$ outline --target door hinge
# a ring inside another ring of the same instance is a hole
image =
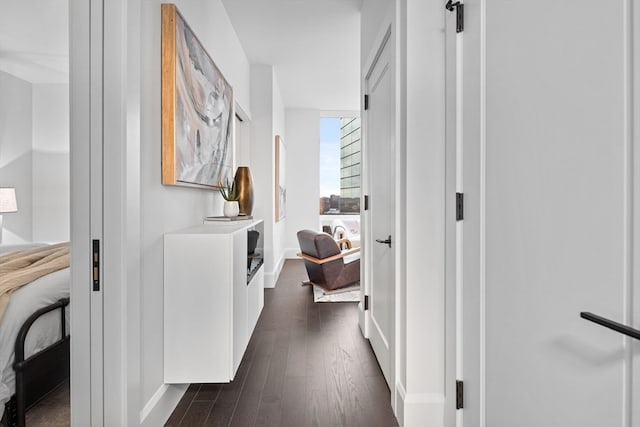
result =
[[[458,1],[454,3],[450,0],[449,0],[445,6],[448,11],[453,11],[455,6],[456,12],[456,32],[459,33],[464,31],[464,4]]]
[[[456,193],[456,221],[459,221],[464,219],[464,197],[463,193]]]
[[[364,311],[370,310],[369,309],[369,297],[370,296],[366,295],[364,297]]]
[[[94,239],[92,242],[92,267],[93,287],[93,291],[100,291],[100,241]]]
[[[370,95],[366,94],[364,96],[364,110],[368,110],[369,106],[369,96]]]
[[[369,197],[368,195],[364,195],[364,209],[366,212],[369,208]]]
[[[464,405],[463,397],[464,395],[464,390],[463,381],[457,379],[456,384],[456,409],[463,409]]]

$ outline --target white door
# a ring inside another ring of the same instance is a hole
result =
[[[617,333],[579,318],[584,310],[639,328],[639,284],[640,171],[639,104],[640,16],[637,2],[589,0],[579,2],[486,0],[466,3],[459,65],[462,69],[459,120],[461,125],[458,186],[464,193],[464,218],[459,229],[462,317],[462,362],[459,371],[464,381],[464,405],[458,425],[496,427],[591,427],[640,425],[638,417],[637,358],[637,344]]]
[[[377,58],[371,67],[365,79],[365,85],[368,98],[368,108],[365,112],[367,169],[369,202],[368,223],[370,239],[367,246],[370,252],[367,258],[368,283],[369,317],[368,337],[389,387],[393,387],[395,294],[395,244],[393,240],[395,227],[395,175],[394,160],[395,128],[394,124],[395,110],[395,93],[394,66],[392,54],[392,40],[389,33],[380,48]]]
[[[97,426],[102,425],[103,411],[102,293],[99,283],[94,284],[92,254],[94,240],[101,242],[102,218],[102,30],[101,0],[94,0],[90,2],[69,2],[70,28],[70,85],[71,217],[71,269],[72,273],[71,300],[71,419],[72,425]],[[101,281],[99,273],[97,279]]]

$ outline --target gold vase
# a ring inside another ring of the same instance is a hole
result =
[[[246,166],[241,166],[237,168],[234,179],[236,189],[239,195],[239,209],[241,214],[251,215],[253,208],[253,186],[251,174],[249,168]]]

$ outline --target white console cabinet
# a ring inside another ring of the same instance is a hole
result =
[[[263,231],[262,221],[247,220],[229,223],[205,224],[164,235],[164,383],[209,383],[228,382],[233,380],[264,303],[264,268],[261,263]],[[260,231],[258,247],[254,256],[248,256],[248,230]],[[250,280],[248,272],[251,261],[253,274]]]

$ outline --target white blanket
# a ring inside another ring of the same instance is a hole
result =
[[[0,321],[9,302],[12,293],[21,287],[27,285],[40,278],[48,274],[70,267],[70,248],[69,241],[57,244],[40,247],[0,255]]]
[[[53,303],[62,298],[69,297],[70,279],[70,269],[66,268],[38,279],[29,284],[18,289],[14,292],[6,309],[0,327],[0,415],[4,410],[4,404],[15,391],[15,374],[13,368],[15,341],[20,328],[28,317],[37,310]],[[25,345],[25,356],[27,357],[45,348],[60,337],[60,314],[58,309],[43,316],[34,323],[27,337]]]

